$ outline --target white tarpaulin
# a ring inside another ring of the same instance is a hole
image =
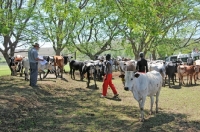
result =
[[[44,65],[48,62],[45,60],[41,61],[38,62],[42,65]],[[38,56],[39,59],[43,59],[43,56]]]

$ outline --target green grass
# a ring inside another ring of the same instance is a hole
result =
[[[0,63],[0,76],[6,75],[10,75],[11,73],[9,68],[6,64]]]
[[[115,84],[121,100],[112,98],[113,94],[110,88],[108,91],[107,98],[99,98],[102,91],[102,82],[96,82],[99,89],[95,89],[93,80],[91,80],[90,88],[86,88],[86,80],[82,81],[79,81],[79,75],[77,71],[76,78],[78,80],[71,80],[69,74],[64,74],[64,79],[57,78],[52,74],[42,81],[38,81],[39,89],[34,89],[29,86],[29,82],[24,81],[23,77],[5,76],[0,77],[0,107],[1,111],[0,116],[0,130],[15,131],[47,131],[51,132],[56,131],[64,131],[77,132],[81,131],[92,132],[159,132],[179,131],[184,132],[190,131],[193,132],[200,131],[200,105],[199,101],[200,85],[188,87],[178,87],[178,82],[173,88],[163,87],[160,94],[159,103],[159,113],[152,115],[148,115],[150,104],[150,99],[147,97],[144,108],[146,122],[139,122],[139,116],[140,116],[138,104],[133,97],[132,93],[129,91],[124,91],[122,83],[117,74],[114,76],[113,83]],[[200,84],[198,79],[198,84]],[[155,104],[153,108],[155,109]]]

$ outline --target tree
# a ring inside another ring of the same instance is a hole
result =
[[[183,40],[183,36],[188,36],[188,33],[182,31],[188,27],[186,23],[191,24],[195,21],[191,21],[191,16],[193,12],[195,1],[191,1],[185,0],[186,1],[179,0],[175,1],[171,0],[164,1],[160,0],[154,0],[142,1],[138,0],[126,1],[117,0],[118,7],[121,12],[121,18],[124,19],[124,25],[121,29],[124,33],[125,39],[129,41],[132,47],[136,59],[138,58],[139,52],[143,51],[145,55],[149,51],[155,53],[156,47],[164,40],[168,39],[174,40],[170,42],[175,42]],[[190,36],[188,42],[192,36],[196,30],[195,31],[196,26],[194,26],[193,31]],[[178,43],[179,45],[172,43],[178,47],[183,47],[182,43]],[[176,31],[176,35],[172,34],[172,30]],[[181,30],[177,30],[178,26]]]
[[[36,4],[36,0],[19,0],[17,1],[7,0],[5,1],[1,1],[0,11],[0,30],[0,42],[2,46],[1,48],[0,46],[0,51],[3,55],[8,65],[9,65],[9,56],[14,56],[15,50],[16,48],[21,46],[25,44],[25,42],[30,40],[30,38],[27,38],[27,34],[30,20],[33,15]]]
[[[83,9],[87,4],[88,0],[72,1],[62,0],[56,1],[58,0],[42,0],[41,5],[38,10],[39,14],[38,20],[39,20],[41,25],[40,30],[43,37],[44,41],[48,41],[52,43],[56,55],[60,55],[61,52],[65,47],[70,46],[71,42],[71,35],[74,30],[78,17],[80,17],[79,13],[81,9]]]
[[[81,14],[79,19],[76,24],[75,30],[73,33],[73,38],[72,40],[73,44],[77,49],[80,52],[87,55],[90,59],[94,59],[96,55],[99,55],[106,51],[113,50],[119,50],[114,43],[119,42],[117,37],[119,32],[118,28],[120,21],[120,20],[116,14],[117,14],[116,8],[112,7],[115,6],[112,1],[104,1],[94,0],[89,2],[87,6],[80,12]]]

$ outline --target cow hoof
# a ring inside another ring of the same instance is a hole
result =
[[[144,122],[145,120],[146,119],[142,118],[138,120],[141,122]]]
[[[128,88],[124,88],[125,92],[126,91],[130,90]]]

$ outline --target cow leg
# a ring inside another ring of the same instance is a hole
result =
[[[180,87],[182,82],[181,81],[181,76],[179,76],[179,85]]]
[[[48,68],[47,72],[43,77],[43,79],[46,78],[47,74],[48,75],[50,71]]]
[[[91,72],[87,71],[87,79],[88,77],[87,87],[89,87],[90,81],[90,73]]]
[[[153,110],[152,110],[154,102],[154,97],[152,96],[150,96],[150,111],[149,115],[152,115],[153,114]]]
[[[176,74],[174,73],[175,82],[177,82],[176,79]]]
[[[158,104],[160,92],[160,89],[156,94],[156,103],[155,101],[156,105],[156,113],[158,113]]]
[[[61,76],[62,79],[63,77],[63,68],[60,68]]]
[[[196,86],[197,77],[198,76],[195,76],[199,74],[194,74],[194,83]]]
[[[20,77],[22,77],[23,73],[23,67],[24,66],[20,65]]]
[[[83,80],[83,76],[81,72],[81,70],[79,70],[80,78],[81,82]]]
[[[75,80],[75,69],[72,70],[73,79]]]
[[[70,70],[71,78],[72,80],[72,68],[70,66]]]
[[[140,112],[141,116],[141,120],[139,120],[143,122],[144,120],[144,102],[145,104],[146,97],[143,97],[142,100],[139,101]]]
[[[57,67],[54,65],[55,75],[57,80]]]
[[[170,89],[171,87],[170,81],[171,77],[171,76],[168,76],[168,83]]]
[[[97,88],[96,81],[96,70],[93,74],[94,78],[95,88]]]
[[[170,74],[170,76],[169,76],[171,80],[173,85],[175,85],[175,78],[174,74]]]

